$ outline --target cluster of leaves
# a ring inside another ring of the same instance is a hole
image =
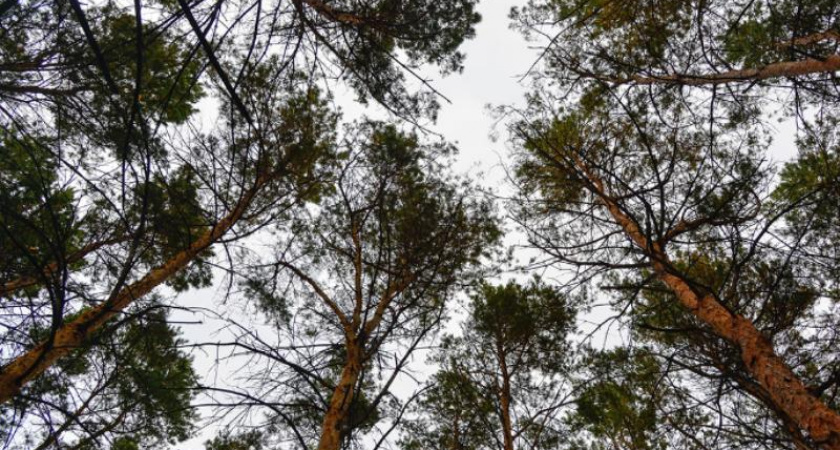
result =
[[[55,431],[26,430],[32,447],[45,448],[72,444],[76,448],[84,449],[105,448],[121,449],[140,448],[164,448],[169,444],[186,439],[193,432],[197,415],[190,407],[197,376],[192,367],[192,358],[177,348],[185,342],[177,336],[178,330],[168,324],[165,310],[152,302],[128,324],[111,323],[87,347],[78,349],[26,388],[23,394],[11,404],[4,406],[2,413],[9,426],[6,430],[14,430],[14,414],[38,413],[47,426]],[[49,334],[49,328],[32,329],[32,342],[39,342]]]

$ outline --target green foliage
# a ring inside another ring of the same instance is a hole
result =
[[[123,328],[103,330],[88,347],[79,349],[59,362],[45,374],[26,387],[26,395],[13,406],[20,409],[39,408],[42,399],[60,405],[67,410],[76,410],[78,396],[93,395],[89,409],[81,409],[75,421],[81,428],[77,430],[71,427],[79,436],[77,444],[84,449],[99,448],[96,440],[87,439],[86,433],[96,433],[101,427],[106,435],[115,436],[113,449],[125,450],[144,448],[156,448],[187,439],[191,436],[198,415],[189,407],[197,377],[192,367],[192,360],[177,347],[185,342],[178,337],[178,331],[167,324],[165,309],[151,305],[152,309],[139,315]],[[49,329],[41,328],[33,338],[36,342],[49,333]],[[68,433],[58,438],[60,443],[73,434]],[[98,393],[91,393],[88,389],[100,389]],[[75,315],[68,315],[67,320],[72,320]]]
[[[751,2],[735,7],[726,1],[633,0],[533,0],[524,8],[514,9],[513,19],[525,32],[538,36],[544,23],[553,23],[563,30],[564,44],[549,52],[548,66],[553,73],[564,74],[570,70],[587,76],[623,79],[639,74],[710,73],[739,68],[756,67],[779,61],[803,59],[804,54],[797,55],[796,46],[819,55],[832,51],[830,41],[811,42],[797,46],[787,44],[791,39],[837,29],[838,6],[834,0],[823,0],[804,2],[793,0]],[[718,56],[715,61],[704,57],[712,53]]]
[[[118,379],[118,391],[121,398],[132,400],[138,426],[145,430],[147,436],[171,443],[187,439],[193,430],[196,413],[188,407],[193,396],[193,389],[197,378],[192,366],[192,359],[176,347],[185,342],[177,337],[177,332],[166,322],[166,314],[160,309],[147,314],[143,322],[133,323],[127,327],[124,338],[131,345],[119,353],[115,359],[115,365],[124,375]]]
[[[269,223],[277,224],[283,239],[309,225],[286,228],[293,218],[324,210],[324,219],[306,231],[318,233],[319,226],[345,234],[342,218],[328,217],[339,198],[339,170],[349,166],[351,150],[339,154],[335,144],[338,120],[331,100],[315,88],[343,78],[365,99],[373,98],[392,111],[413,118],[434,113],[435,101],[429,93],[411,93],[405,75],[428,63],[447,73],[462,69],[461,44],[474,35],[476,0],[403,2],[390,0],[262,3],[230,21],[237,8],[189,5],[204,32],[190,33],[183,11],[171,0],[124,4],[45,3],[25,0],[4,3],[0,41],[0,92],[5,119],[0,149],[0,283],[39,273],[47,263],[57,263],[56,283],[18,291],[5,311],[14,311],[3,333],[3,364],[79,317],[78,313],[120,295],[151,270],[169,265],[177,254],[191,261],[166,282],[176,293],[211,285],[213,250],[187,252],[200,236],[221,226],[234,239],[252,235]],[[28,445],[50,420],[50,431],[60,430],[55,447],[99,448],[109,441],[114,449],[151,448],[188,437],[195,417],[188,407],[195,378],[190,359],[177,348],[182,344],[162,313],[142,314],[133,304],[81,346],[29,385],[17,407]],[[417,289],[400,295],[400,308],[422,307],[410,320],[429,327],[438,320],[443,303],[468,271],[475,270],[501,236],[488,202],[474,201],[464,185],[443,175],[425,173],[434,165],[417,137],[382,124],[367,124],[359,151],[375,168],[355,179],[357,188],[366,175],[385,176],[389,181],[361,193],[360,202],[371,202],[371,220],[363,225],[363,239],[373,241],[387,235],[382,262],[396,272],[382,271],[377,264],[365,269],[372,279],[370,298],[375,299],[393,276],[417,271]],[[244,292],[285,326],[291,299],[278,291],[270,270],[245,273]],[[218,126],[201,133],[194,114],[210,86],[218,90]],[[354,415],[367,417],[347,426],[367,429],[379,419],[376,390],[358,395]],[[231,233],[220,220],[250,195],[247,207]],[[218,440],[219,448],[258,447],[248,436]],[[415,331],[402,316],[386,318],[401,338]],[[102,244],[68,264],[62,260],[90,244]],[[329,249],[322,241],[313,260],[319,268]],[[442,159],[452,150],[441,144],[430,151]],[[215,59],[198,43],[205,38],[213,48]],[[362,212],[353,211],[351,222],[361,222]],[[78,406],[76,422],[64,420]],[[2,429],[14,430],[10,419]]]
[[[144,41],[140,43],[136,42],[137,36],[135,16],[105,9],[103,13],[104,20],[100,22],[103,29],[103,38],[101,44],[109,65],[109,71],[119,87],[121,100],[128,106],[135,100],[135,90],[138,94],[136,98],[144,114],[159,115],[161,122],[177,124],[184,123],[196,110],[194,106],[204,95],[204,89],[196,82],[201,63],[196,59],[188,59],[188,52],[180,41],[169,32],[158,33],[149,25],[143,28]],[[138,60],[142,61],[142,71],[139,76],[142,82],[138,89],[135,85],[138,68]],[[107,110],[108,106],[104,98],[97,109]]]
[[[657,430],[662,420],[660,410],[668,400],[668,389],[661,385],[660,370],[658,364],[653,357],[643,351],[633,351],[623,348],[594,354],[587,358],[585,364],[595,375],[591,384],[587,384],[578,398],[575,412],[568,419],[571,429],[583,429],[608,446],[612,444],[626,449],[641,450],[668,449],[668,441],[658,436]]]
[[[491,449],[504,439],[498,432],[502,427],[499,414],[503,395],[510,395],[511,414],[519,420],[513,424],[516,442],[538,449],[556,448],[559,438],[550,415],[544,417],[535,411],[549,412],[553,407],[551,400],[562,387],[554,382],[572,366],[573,356],[567,337],[574,329],[576,304],[558,290],[535,278],[525,285],[511,281],[503,285],[479,284],[470,298],[470,314],[463,326],[463,336],[445,338],[437,359],[442,367],[430,382],[432,386],[415,409],[419,417],[407,423],[401,445],[408,450],[424,448],[445,449]],[[511,386],[508,393],[504,393],[505,378]]]
[[[322,191],[318,207],[304,207],[291,225],[282,224],[280,230],[295,235],[294,241],[278,243],[277,262],[256,263],[243,284],[269,320],[294,337],[296,346],[307,346],[311,341],[313,350],[283,352],[284,356],[314,374],[309,376],[297,371],[277,391],[290,405],[287,417],[273,418],[283,436],[299,439],[291,427],[308,442],[317,440],[327,404],[352,353],[360,353],[358,363],[361,367],[347,415],[341,419],[340,438],[354,443],[361,435],[399,411],[400,402],[390,393],[392,362],[401,360],[438,329],[446,307],[459,286],[480,276],[484,259],[491,255],[502,234],[490,203],[475,196],[468,183],[449,175],[446,168],[454,149],[448,144],[423,144],[417,135],[400,131],[395,125],[370,121],[348,126],[329,174],[331,186]],[[336,309],[350,322],[341,324]]]
[[[236,434],[224,433],[210,440],[205,442],[205,450],[263,450],[263,434],[255,430]]]
[[[773,199],[778,207],[788,210],[785,219],[788,226],[787,234],[801,240],[802,243],[815,258],[809,265],[819,283],[827,286],[830,290],[836,292],[830,297],[837,298],[836,294],[840,280],[840,266],[837,262],[837,250],[840,243],[840,172],[840,156],[833,136],[824,136],[815,140],[806,141],[801,144],[806,149],[797,160],[787,163],[783,168],[780,175],[780,183],[773,193]],[[820,143],[828,143],[829,149],[814,149]]]
[[[474,35],[474,26],[481,18],[475,11],[476,0],[460,0],[448,2],[444,7],[438,2],[431,0],[421,0],[408,2],[393,0],[371,0],[360,2],[341,1],[329,3],[331,9],[353,15],[354,21],[346,20],[338,30],[322,30],[324,37],[333,43],[336,55],[349,72],[345,77],[351,86],[356,89],[362,102],[372,98],[398,114],[408,117],[414,117],[419,114],[433,114],[437,107],[433,97],[408,94],[404,88],[405,78],[402,68],[395,60],[394,54],[405,54],[408,61],[401,63],[410,66],[429,63],[439,66],[444,73],[461,70],[464,56],[458,49],[463,42]]]
[[[490,396],[466,374],[455,359],[447,359],[442,369],[437,372],[430,381],[431,386],[414,409],[417,415],[413,420],[408,420],[403,426],[403,435],[399,443],[404,450],[421,450],[425,449],[442,450],[458,449],[463,450],[475,450],[493,448],[494,442],[494,432],[495,408]]]
[[[96,65],[83,66],[84,70],[70,73],[70,79],[84,87],[84,100],[87,104],[85,109],[65,108],[57,115],[58,127],[70,136],[74,136],[86,142],[93,142],[115,151],[114,155],[121,160],[134,159],[137,154],[151,150],[159,155],[157,159],[163,164],[165,151],[152,134],[152,126],[184,124],[196,111],[195,104],[206,94],[197,79],[202,66],[199,60],[189,57],[189,51],[170,31],[156,32],[151,25],[143,25],[143,41],[138,43],[136,17],[113,7],[106,7],[96,12],[96,21],[92,26],[101,40],[100,45],[111,77],[118,92],[114,93]],[[78,56],[87,60],[94,59],[91,51]],[[95,119],[88,114],[96,114]]]
[[[572,205],[580,201],[585,192],[583,182],[579,175],[569,167],[574,165],[575,151],[585,145],[582,139],[584,126],[580,117],[573,114],[562,119],[546,124],[529,125],[528,138],[524,139],[524,149],[533,157],[521,158],[517,163],[515,174],[521,185],[522,192],[527,195],[538,194],[555,200],[557,204]],[[559,161],[559,164],[552,164],[551,161]]]
[[[472,311],[469,326],[485,345],[501,349],[505,353],[510,352],[509,368],[514,371],[542,370],[551,375],[569,361],[563,361],[569,357],[570,350],[564,337],[574,330],[575,307],[564,294],[560,293],[557,289],[543,284],[538,278],[523,286],[512,281],[504,285],[495,286],[484,283],[478,287],[478,292],[471,297]]]
[[[153,182],[143,184],[135,188],[134,210],[129,213],[133,223],[140,223],[141,218],[148,224],[145,229],[149,246],[143,257],[146,263],[153,266],[164,263],[176,254],[185,250],[209,228],[206,215],[201,205],[198,190],[198,176],[189,166],[183,166],[166,178],[160,176]],[[192,287],[208,287],[212,280],[212,274],[207,262],[213,255],[212,250],[206,250],[195,258],[190,266],[167,280],[167,284],[180,293]]]
[[[111,446],[111,450],[141,450],[137,442],[130,438],[117,438]]]
[[[84,235],[76,218],[76,199],[74,189],[60,183],[55,169],[57,164],[56,158],[46,147],[47,143],[34,137],[24,137],[8,131],[0,133],[0,251],[4,255],[0,267],[0,282],[6,282],[25,276],[36,276],[44,266],[59,260],[77,250]]]

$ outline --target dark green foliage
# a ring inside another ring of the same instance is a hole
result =
[[[557,289],[535,279],[524,285],[511,281],[503,285],[479,284],[471,296],[470,314],[463,326],[463,336],[447,337],[437,358],[442,369],[430,380],[431,386],[415,409],[417,417],[406,424],[402,446],[407,449],[431,448],[438,449],[491,449],[502,440],[501,408],[508,402],[516,444],[539,449],[556,448],[559,439],[556,416],[565,393],[558,377],[565,375],[573,363],[573,353],[567,337],[574,329],[576,305]]]
[[[548,374],[553,374],[569,362],[570,349],[565,338],[574,329],[575,307],[566,296],[553,287],[544,284],[539,280],[535,280],[526,285],[521,285],[511,281],[506,284],[497,286],[482,283],[478,288],[478,292],[471,297],[472,311],[467,338],[471,338],[474,334],[480,337],[481,341],[506,353],[512,353],[508,366],[513,371],[543,370]]]
[[[460,285],[480,276],[484,259],[490,257],[501,235],[491,203],[475,196],[468,183],[450,175],[446,168],[454,149],[447,144],[423,144],[418,136],[403,132],[393,125],[370,121],[348,127],[331,174],[332,187],[321,191],[319,208],[302,208],[292,225],[279,230],[293,234],[294,240],[277,245],[277,261],[255,262],[242,284],[271,323],[294,344],[278,343],[279,352],[266,342],[251,342],[269,361],[279,357],[289,369],[270,367],[270,378],[284,381],[257,387],[262,397],[289,405],[282,414],[268,413],[279,432],[273,439],[292,439],[310,446],[318,439],[327,406],[350,360],[351,351],[360,356],[353,399],[339,425],[342,441],[353,443],[385,421],[394,419],[404,405],[391,391],[395,376],[405,370],[412,352],[438,329],[446,306]],[[260,378],[267,376],[256,364],[253,368]]]
[[[88,348],[78,350],[28,386],[23,397],[12,405],[18,410],[40,412],[46,418],[58,421],[58,427],[64,424],[62,413],[50,410],[58,404],[66,411],[79,411],[68,429],[57,435],[39,435],[34,433],[29,437],[37,443],[49,438],[59,443],[73,443],[83,449],[103,448],[103,442],[113,442],[113,449],[159,448],[188,438],[193,431],[197,415],[189,406],[194,394],[193,388],[197,379],[192,367],[192,359],[176,347],[184,343],[177,331],[167,323],[165,310],[156,305],[148,305],[152,309],[142,312],[124,327],[105,328]],[[36,342],[49,333],[48,329],[40,329],[32,338]],[[87,398],[89,403],[80,410],[80,402]],[[12,410],[3,409],[4,416]],[[68,315],[67,320],[72,320],[74,315]]]
[[[629,450],[649,450],[669,448],[669,441],[659,427],[667,427],[667,423],[684,421],[684,414],[670,411],[679,403],[662,377],[660,367],[655,358],[643,349],[633,350],[619,348],[611,351],[593,352],[583,363],[592,375],[590,384],[586,382],[577,400],[575,412],[567,419],[572,430],[584,430],[600,442],[608,443]],[[587,444],[585,438],[574,443],[570,448],[600,448],[595,444]],[[670,414],[666,421],[664,414]]]
[[[233,435],[228,433],[224,433],[217,437],[205,442],[205,450],[263,450],[263,434],[255,430]]]
[[[135,193],[137,210],[131,211],[129,217],[139,223],[142,215],[148,225],[145,230],[149,249],[143,253],[144,262],[152,266],[164,263],[177,253],[185,250],[209,228],[207,217],[200,204],[197,175],[189,167],[185,166],[169,176],[168,180],[160,178],[153,182],[138,186]],[[167,280],[167,284],[177,291],[184,291],[192,287],[208,287],[212,280],[212,275],[206,263],[213,255],[212,251],[206,251],[197,257],[188,269]]]
[[[444,6],[432,1],[309,1],[205,4],[162,1],[127,3],[3,1],[0,13],[0,104],[3,110],[0,143],[0,282],[26,284],[5,289],[1,363],[23,360],[21,353],[45,341],[46,354],[61,354],[49,342],[58,331],[77,330],[85,342],[33,380],[3,417],[3,436],[10,445],[37,445],[49,430],[43,446],[120,449],[151,448],[187,438],[195,417],[188,407],[195,378],[190,359],[177,349],[182,344],[162,313],[144,313],[133,298],[111,310],[113,299],[133,297],[132,287],[166,284],[175,293],[210,286],[217,263],[228,262],[230,276],[243,281],[244,293],[281,328],[289,326],[289,311],[310,299],[287,294],[271,267],[247,268],[236,240],[272,236],[282,246],[306,248],[298,254],[320,268],[337,268],[335,281],[350,266],[326,262],[348,230],[339,210],[341,170],[350,168],[353,151],[374,168],[354,166],[359,175],[344,193],[358,189],[359,209],[350,212],[349,224],[359,224],[366,254],[382,257],[361,275],[371,278],[369,300],[376,300],[392,281],[413,272],[410,288],[401,288],[395,306],[412,312],[385,317],[386,326],[368,339],[367,367],[374,372],[374,356],[386,338],[428,334],[440,319],[443,303],[467,273],[477,267],[500,236],[488,202],[474,201],[461,181],[426,173],[435,164],[426,152],[442,158],[451,151],[447,145],[423,146],[417,137],[383,124],[364,124],[356,130],[362,145],[340,153],[336,145],[338,118],[332,101],[321,92],[338,79],[401,116],[416,120],[435,113],[436,103],[430,92],[412,92],[408,75],[428,63],[447,73],[462,69],[461,44],[474,35],[476,0],[460,0]],[[371,378],[363,379],[348,429],[368,429],[382,417],[378,410],[399,403],[375,390],[389,384]],[[117,311],[118,317],[99,329],[95,319],[75,329],[82,311]],[[257,436],[224,437],[213,445],[225,447],[257,446]],[[325,373],[317,395],[328,395],[332,378]],[[196,249],[196,242],[222,229],[207,248]],[[366,189],[367,175],[388,181]],[[343,363],[341,355],[332,355],[327,372]],[[163,281],[154,277],[173,267],[180,269]],[[295,220],[319,212],[313,222]],[[208,247],[223,241],[227,252]]]
[[[840,265],[837,252],[840,246],[840,158],[834,133],[834,121],[831,120],[824,124],[820,124],[819,133],[809,134],[800,144],[804,151],[799,158],[786,164],[780,174],[780,183],[773,193],[773,199],[780,208],[785,208],[789,212],[784,216],[788,226],[787,233],[792,237],[799,239],[812,257],[802,263],[807,266],[814,283],[824,286],[827,290],[826,295],[833,300],[837,301],[840,278]]]
[[[825,54],[833,49],[834,44],[830,39],[790,46],[793,39],[837,29],[840,10],[834,0],[824,0],[804,2],[796,0],[740,2],[736,4],[724,1],[629,0],[614,1],[593,0],[563,0],[559,1],[531,1],[527,7],[514,10],[513,19],[526,32],[544,29],[544,23],[560,23],[565,41],[550,52],[548,67],[556,74],[578,73],[594,77],[602,76],[615,80],[624,80],[635,75],[671,74],[700,75],[737,68],[757,67],[779,61],[802,59],[806,52],[796,52],[797,47],[807,50],[808,54]],[[718,56],[716,60],[703,57],[712,53]]]
[[[0,132],[0,252],[3,256],[0,266],[0,283],[10,282],[24,276],[38,276],[41,268],[76,251],[82,243],[83,233],[77,219],[75,194],[72,188],[62,184],[55,169],[58,161],[44,148],[44,143],[9,132]]]
[[[474,26],[481,18],[475,11],[476,0],[460,0],[448,2],[445,6],[432,0],[401,1],[397,0],[370,0],[361,2],[314,2],[322,17],[340,17],[341,26],[333,30],[322,30],[322,38],[329,42],[340,62],[349,70],[344,76],[359,94],[359,99],[364,102],[370,97],[403,117],[415,117],[419,114],[433,113],[437,107],[433,97],[425,95],[410,95],[404,90],[405,76],[402,68],[394,56],[403,52],[408,57],[404,63],[413,68],[425,63],[437,64],[444,73],[461,70],[464,56],[458,49],[463,42],[474,35]]]
[[[721,304],[721,317],[731,314],[750,322],[784,363],[825,403],[834,405],[836,342],[835,295],[834,217],[833,165],[836,94],[828,72],[736,72],[781,63],[774,68],[805,67],[803,60],[836,58],[838,3],[831,1],[680,2],[668,1],[536,1],[513,14],[519,26],[533,37],[552,36],[522,120],[511,127],[520,149],[516,169],[521,196],[515,204],[518,218],[529,232],[530,244],[544,252],[548,261],[561,268],[576,267],[582,283],[604,288],[603,295],[612,296],[616,324],[625,325],[634,347],[644,345],[662,365],[656,376],[694,420],[676,419],[675,409],[636,383],[608,385],[592,380],[599,390],[582,396],[581,413],[591,424],[614,424],[610,433],[581,438],[577,445],[587,448],[689,448],[725,445],[740,448],[808,446],[806,437],[779,410],[732,341],[721,338],[705,320],[661,278],[684,280],[693,295]],[[770,117],[796,117],[800,159],[781,170],[779,187],[775,188]],[[696,432],[712,422],[717,419],[716,435]],[[619,417],[630,425],[622,438],[615,428]],[[646,397],[659,412],[635,404]]]
[[[494,439],[493,435],[496,421],[495,408],[491,397],[463,371],[463,367],[453,358],[445,360],[440,370],[430,380],[431,386],[416,406],[417,417],[405,423],[400,446],[406,450],[448,450],[452,449],[473,450],[492,448]]]
[[[141,450],[137,443],[133,440],[129,438],[118,438],[111,447],[111,450]]]

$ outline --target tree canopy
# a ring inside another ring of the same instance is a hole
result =
[[[207,450],[311,449],[591,450],[740,449],[840,450],[840,159],[837,75],[840,70],[840,2],[833,0],[529,0],[510,5],[509,24],[537,50],[520,83],[529,91],[520,105],[495,105],[496,133],[506,145],[503,187],[459,165],[459,147],[433,131],[438,112],[449,105],[428,74],[457,75],[470,63],[466,49],[481,19],[477,0],[159,0],[124,2],[0,0],[0,447],[12,449],[165,449],[198,439]],[[348,112],[337,105],[353,101],[362,113]]]

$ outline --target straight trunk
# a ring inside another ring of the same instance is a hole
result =
[[[673,271],[667,254],[659,242],[651,242],[632,219],[626,215],[614,200],[607,194],[602,181],[596,176],[578,159],[577,164],[594,186],[593,190],[622,229],[648,257],[656,274],[674,293],[678,301],[699,320],[707,325],[719,336],[733,344],[740,350],[741,357],[749,373],[767,393],[774,406],[788,416],[802,429],[807,431],[813,441],[823,448],[830,450],[840,450],[840,415],[809,392],[804,384],[775,352],[772,344],[754,325],[750,320],[725,308],[713,294],[700,295],[685,279]]]
[[[453,426],[453,434],[452,441],[451,450],[461,450],[460,437],[460,413],[456,410]]]
[[[338,383],[331,397],[328,409],[322,422],[321,434],[317,450],[340,450],[342,436],[341,428],[347,421],[355,390],[355,386],[361,372],[362,362],[361,347],[354,343],[347,346],[347,360],[343,369]]]
[[[504,450],[514,450],[511,411],[511,393],[510,374],[507,365],[506,354],[501,343],[497,343],[497,357],[499,362],[502,378],[502,383],[500,391],[500,402]]]
[[[503,380],[503,387],[501,395],[502,423],[503,428],[504,450],[514,450],[514,449],[511,414],[510,413],[510,388],[508,380]]]

